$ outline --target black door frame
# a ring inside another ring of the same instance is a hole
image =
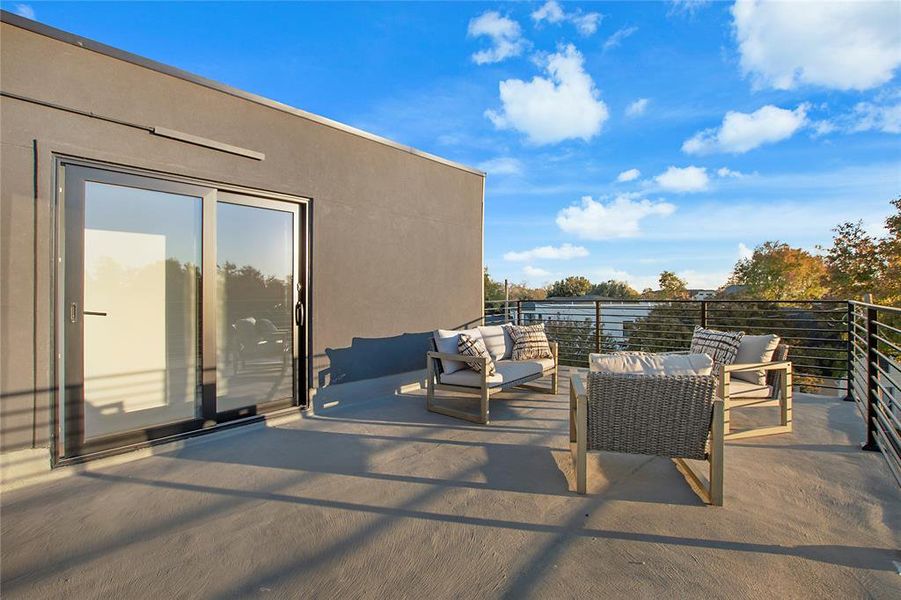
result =
[[[310,281],[311,199],[94,161],[54,155],[57,197],[56,210],[58,269],[56,273],[57,287],[56,345],[59,362],[57,373],[58,383],[54,409],[54,465],[82,461],[90,457],[111,454],[233,425],[240,421],[264,418],[266,413],[293,406],[309,408],[310,346]],[[83,406],[83,292],[84,181],[94,181],[199,197],[202,203],[201,363],[199,367],[201,414],[198,418],[120,433],[85,442]],[[216,206],[220,192],[232,202],[254,206],[288,206],[295,215],[295,281],[294,300],[301,305],[302,318],[294,325],[293,377],[295,382],[293,397],[219,413],[216,409],[216,278],[203,275],[216,272]]]

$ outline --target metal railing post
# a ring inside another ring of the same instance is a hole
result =
[[[877,351],[878,347],[877,330],[878,310],[869,305],[866,310],[866,338],[867,346],[866,350],[867,360],[866,370],[867,410],[866,415],[867,437],[866,442],[861,449],[868,451],[880,451],[875,439],[876,417],[875,411],[879,400],[879,391],[876,381],[878,374],[876,367],[878,358]]]
[[[517,325],[522,325],[523,320],[522,317],[522,303],[521,299],[516,301],[517,319]]]
[[[854,355],[853,351],[854,345],[853,339],[854,317],[854,310],[852,302],[848,301],[847,308],[847,374],[846,381],[847,385],[845,401],[854,402],[853,391],[853,387],[852,379],[854,371]]]
[[[601,320],[600,301],[595,299],[595,352],[600,354],[601,350]]]
[[[707,328],[707,300],[701,300],[700,324],[702,328]]]

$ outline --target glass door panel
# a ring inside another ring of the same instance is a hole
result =
[[[259,200],[222,193],[216,209],[217,317],[217,412],[239,411],[253,413],[258,405],[287,400],[292,403],[295,397],[296,317],[297,240],[298,210],[293,204]]]
[[[83,335],[83,441],[111,435],[200,417],[198,376],[200,344],[199,315],[202,198],[106,183],[86,181],[84,185],[82,331]]]

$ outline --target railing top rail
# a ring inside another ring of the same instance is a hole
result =
[[[853,300],[848,300],[850,304],[864,308],[871,308],[892,313],[901,314],[901,307],[895,307],[889,306],[870,303],[861,301]]]
[[[723,303],[768,304],[823,304],[846,305],[849,301],[828,299],[822,300],[775,300],[753,299],[644,299],[613,299],[607,298],[599,299],[584,297],[574,297],[558,298],[537,299],[486,300],[485,304],[547,303],[591,304],[598,303],[604,304],[641,303]],[[885,308],[893,310],[901,310],[879,305],[869,305],[878,308]],[[855,304],[867,305],[863,302],[850,301]]]

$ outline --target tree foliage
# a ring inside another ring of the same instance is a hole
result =
[[[751,257],[739,260],[734,269],[731,282],[746,287],[742,295],[749,298],[765,300],[789,300],[820,299],[826,295],[827,289],[825,285],[826,267],[822,258],[800,248],[792,248],[787,244],[776,241],[768,241],[756,247]]]
[[[833,228],[834,237],[832,246],[825,250],[824,262],[826,267],[827,287],[831,296],[843,299],[862,299],[864,294],[873,292],[882,271],[882,263],[878,250],[877,240],[864,231],[861,220],[855,223],[847,222]]]
[[[639,298],[640,294],[625,281],[610,280],[596,284],[591,289],[589,294],[608,298],[627,299]]]
[[[588,295],[591,291],[593,286],[587,277],[580,276],[571,276],[553,283],[547,290],[547,297],[579,297]]]

